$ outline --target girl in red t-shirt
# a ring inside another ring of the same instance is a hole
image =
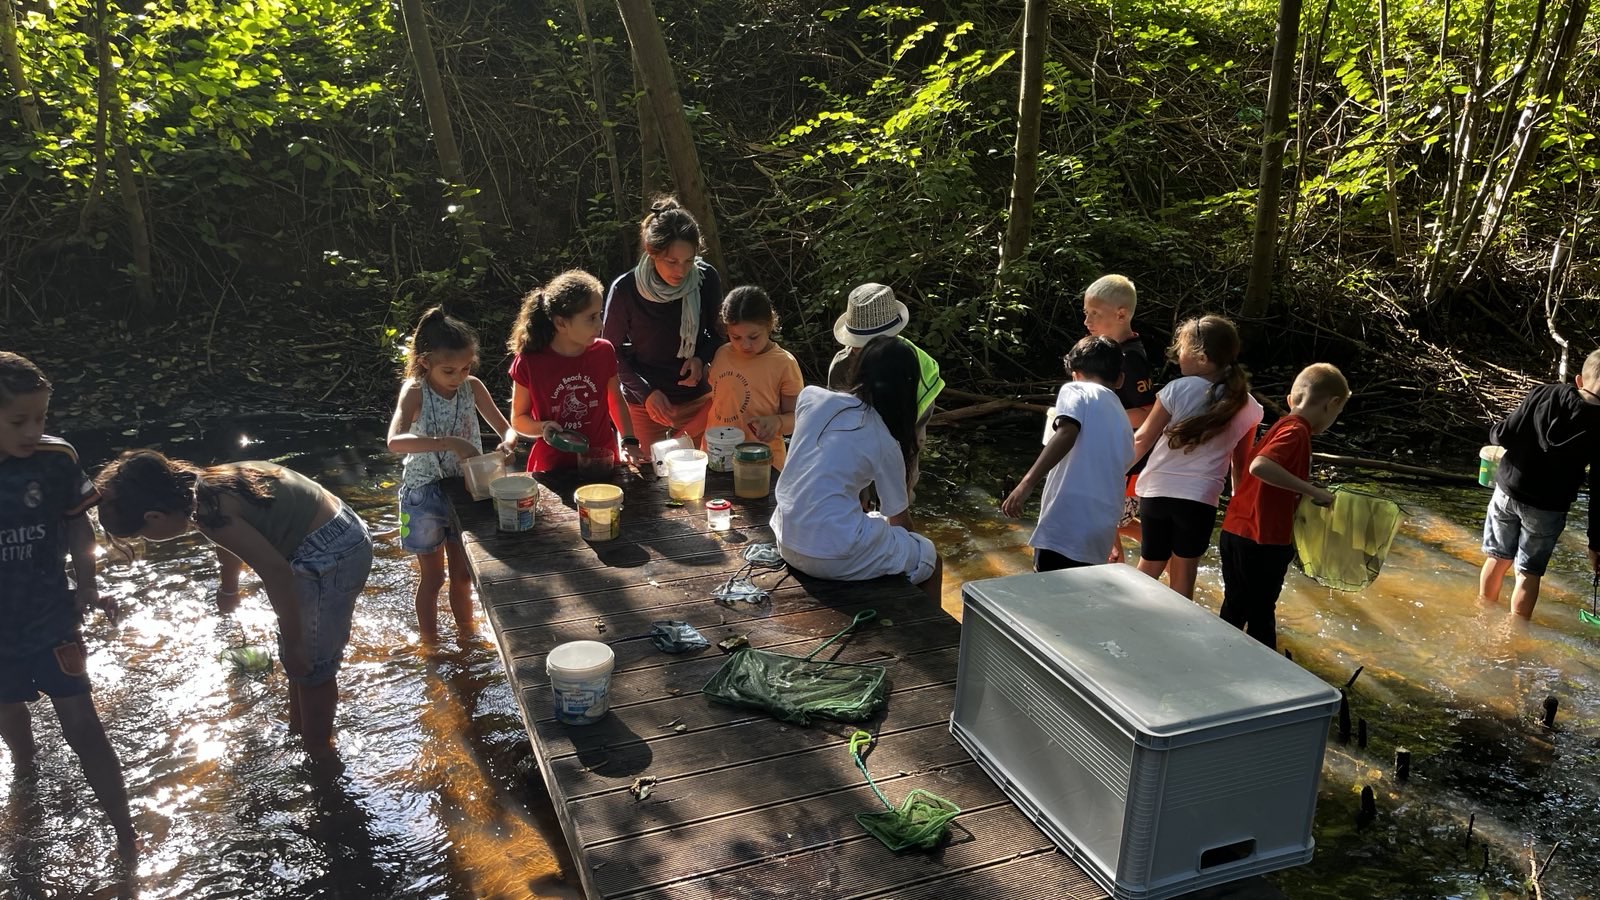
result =
[[[514,355],[509,374],[514,383],[511,422],[519,434],[537,441],[529,455],[527,470],[537,472],[576,465],[576,455],[553,448],[549,438],[560,429],[579,432],[587,438],[591,452],[604,449],[617,450],[620,431],[624,455],[638,448],[628,407],[621,394],[616,353],[611,342],[601,339],[602,285],[594,276],[579,269],[562,273],[525,297],[508,346]]]

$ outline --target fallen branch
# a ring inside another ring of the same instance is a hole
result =
[[[1018,400],[995,398],[988,398],[972,405],[955,409],[941,411],[930,418],[929,426],[938,426],[1006,410],[1019,410],[1038,413],[1048,412],[1054,407]]]
[[[1478,480],[1476,474],[1467,474],[1409,465],[1382,460],[1322,453],[1313,453],[1313,461],[1321,464],[1347,468],[1359,468],[1403,474],[1449,482],[1477,484]]]

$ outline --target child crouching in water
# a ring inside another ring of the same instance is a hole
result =
[[[1218,543],[1225,588],[1220,616],[1268,647],[1276,648],[1275,609],[1289,566],[1296,554],[1293,532],[1294,513],[1302,495],[1323,507],[1334,503],[1334,494],[1310,481],[1311,437],[1329,429],[1342,411],[1351,393],[1343,373],[1331,364],[1318,363],[1303,369],[1294,381],[1288,399],[1290,408],[1251,449],[1244,470],[1238,474]]]
[[[67,742],[79,758],[92,791],[114,827],[120,859],[131,863],[139,850],[119,761],[97,714],[86,669],[85,648],[79,630],[80,616],[94,605],[115,621],[116,600],[97,591],[94,535],[87,513],[99,498],[69,443],[42,433],[53,387],[34,363],[14,353],[0,351],[0,618],[0,736],[10,751],[14,778],[21,780],[33,776],[37,751],[28,704],[43,693],[49,696]],[[63,562],[69,555],[76,578],[76,597],[69,587]]]
[[[241,562],[257,573],[279,623],[279,654],[290,683],[289,704],[290,732],[300,734],[305,751],[315,762],[334,758],[333,723],[337,700],[337,674],[349,636],[356,600],[364,589],[373,559],[372,541],[364,522],[348,505],[308,477],[270,462],[237,462],[204,468],[148,450],[128,451],[105,467],[96,479],[102,495],[100,522],[112,537],[166,541],[196,530],[216,544],[221,570],[220,602],[237,595]]]
[[[1123,378],[1123,349],[1112,339],[1091,335],[1079,341],[1064,358],[1071,380],[1060,388],[1053,413],[1054,432],[1032,467],[1001,505],[1002,514],[1019,517],[1026,501],[1042,479],[1045,484],[1037,526],[1029,542],[1034,549],[1034,571],[1048,571],[1105,563],[1105,549],[1113,544],[1124,508],[1125,474],[1134,461],[1132,428],[1117,389]]]
[[[904,575],[937,602],[941,599],[942,563],[931,540],[915,532],[910,513],[906,469],[918,449],[916,429],[920,369],[916,352],[907,341],[894,337],[873,338],[860,352],[851,393],[840,393],[813,386],[801,390],[796,409],[796,423],[786,467],[778,480],[772,526],[781,555],[792,567],[813,577],[846,581],[862,581],[890,575]],[[859,496],[867,486],[875,484],[881,511],[865,512]]]
[[[423,314],[410,341],[405,379],[389,426],[387,444],[389,451],[406,454],[399,492],[401,546],[418,557],[420,575],[415,596],[419,634],[425,645],[438,642],[437,599],[448,569],[450,605],[460,641],[473,637],[472,576],[452,506],[440,484],[443,478],[462,476],[461,462],[483,453],[478,419],[480,415],[503,437],[498,450],[509,455],[518,437],[481,381],[471,374],[477,364],[478,340],[474,330],[436,307]]]
[[[630,410],[622,395],[616,350],[610,342],[601,338],[602,286],[595,277],[581,270],[568,270],[526,296],[507,347],[514,355],[509,374],[513,382],[511,423],[517,432],[537,441],[529,455],[527,469],[533,473],[573,467],[578,461],[575,454],[552,447],[549,439],[559,430],[578,432],[586,438],[591,452],[608,449],[616,455],[619,432],[625,460],[639,449]]]
[[[735,427],[744,430],[746,440],[764,442],[770,447],[773,468],[782,471],[786,453],[782,436],[793,433],[796,403],[804,381],[795,357],[771,340],[771,334],[777,327],[777,318],[768,294],[759,287],[741,286],[730,291],[720,308],[729,341],[718,349],[709,369],[712,398],[707,427]]]
[[[1230,319],[1209,315],[1180,323],[1171,347],[1183,376],[1162,387],[1150,413],[1135,435],[1135,459],[1151,454],[1136,485],[1142,525],[1140,570],[1157,579],[1166,570],[1171,588],[1192,600],[1198,561],[1210,544],[1220,495],[1231,466],[1237,478],[1244,470],[1244,459],[1264,411],[1251,395],[1248,374],[1238,360],[1242,342]]]

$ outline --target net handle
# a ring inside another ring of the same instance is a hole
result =
[[[861,754],[861,748],[870,746],[874,741],[873,735],[863,730],[856,730],[849,740],[849,750],[856,765],[863,775],[869,787],[886,808],[892,811],[894,807],[874,782],[867,769]]]
[[[875,609],[859,611],[848,625],[805,657],[805,661],[810,661],[825,649],[850,632],[857,626],[876,617]]]

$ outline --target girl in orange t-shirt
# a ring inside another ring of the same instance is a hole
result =
[[[765,291],[755,286],[740,286],[727,293],[721,308],[721,317],[727,328],[728,342],[719,348],[709,368],[712,393],[707,428],[729,426],[743,429],[746,439],[770,445],[774,469],[782,470],[785,458],[784,436],[794,429],[794,410],[804,382],[796,358],[770,339],[778,323],[771,301]]]

